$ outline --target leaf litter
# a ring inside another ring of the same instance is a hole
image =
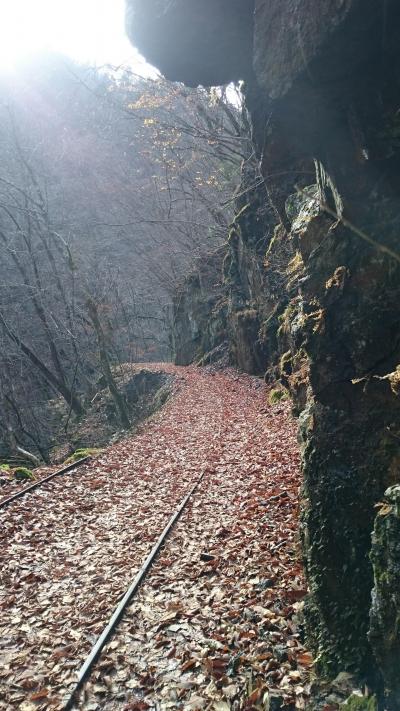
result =
[[[76,708],[92,711],[96,709],[219,709],[306,708],[312,659],[302,643],[301,618],[305,590],[297,539],[299,460],[294,424],[286,403],[267,407],[264,382],[233,370],[163,365],[163,369],[176,375],[175,396],[136,435],[107,449],[99,458],[3,510],[0,633],[3,663],[0,672],[0,709],[62,709],[77,672],[122,595],[190,485],[205,471],[203,482],[182,515],[85,686]]]

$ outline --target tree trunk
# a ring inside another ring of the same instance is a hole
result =
[[[70,405],[72,409],[78,416],[82,415],[84,411],[81,403],[79,399],[68,387],[64,382],[60,381],[36,355],[17,335],[14,331],[12,331],[5,321],[1,313],[0,315],[0,321],[9,337],[21,350],[30,361],[42,374],[45,378],[66,401]]]
[[[100,359],[102,370],[119,415],[120,422],[124,428],[130,428],[130,423],[128,411],[124,398],[118,390],[111,370],[105,337],[98,313],[97,305],[91,297],[88,297],[87,304],[89,315],[96,333],[98,342]]]

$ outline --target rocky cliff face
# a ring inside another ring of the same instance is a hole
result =
[[[198,3],[193,0],[145,0],[139,2],[128,0],[126,5],[127,31],[133,43],[151,63],[160,68],[167,78],[180,81],[190,86],[202,85],[207,86],[227,83],[243,78],[243,72],[251,71],[252,59],[254,0],[202,0]]]
[[[331,677],[342,669],[366,675],[378,686],[383,672],[388,706],[394,703],[393,677],[385,672],[396,645],[383,647],[382,636],[394,632],[378,624],[368,638],[373,575],[370,554],[375,507],[388,487],[399,482],[400,409],[397,367],[400,361],[400,7],[395,0],[257,0],[253,1],[201,0],[130,0],[128,18],[130,35],[144,53],[174,80],[213,85],[229,79],[243,79],[246,104],[252,120],[254,144],[264,185],[240,204],[230,237],[224,277],[230,284],[231,349],[241,367],[278,373],[293,395],[300,422],[303,445],[302,541],[310,591],[307,607],[308,635],[320,672]],[[244,172],[244,189],[250,179]]]
[[[206,357],[212,359],[221,355],[227,348],[227,295],[222,280],[222,266],[226,251],[224,246],[197,263],[197,266],[176,291],[173,301],[172,323],[171,328],[172,350],[176,365],[188,365],[194,362],[199,362]]]
[[[400,486],[396,485],[389,488],[385,493],[385,498],[380,507],[375,523],[371,556],[374,569],[374,578],[375,584],[373,592],[371,612],[370,639],[374,647],[376,657],[383,674],[386,689],[390,689],[390,694],[386,701],[387,711],[395,711],[400,708],[400,678],[399,671],[400,649],[400,631],[399,627],[400,611]]]

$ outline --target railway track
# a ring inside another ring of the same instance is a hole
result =
[[[58,470],[20,490],[12,495],[0,500],[0,510],[6,507],[15,501],[31,493],[56,477],[66,474],[91,460],[92,456],[86,456]]]
[[[291,504],[272,497],[281,487],[281,462],[296,445],[291,433],[282,436],[283,421],[269,419],[267,431],[259,414],[264,402],[263,394],[250,379],[221,374],[211,379],[198,371],[188,371],[188,382],[160,418],[150,423],[143,433],[111,448],[77,477],[62,475],[88,462],[81,459],[1,501],[3,562],[1,571],[0,618],[3,664],[0,675],[0,711],[100,709],[111,711],[142,698],[159,709],[179,685],[178,708],[193,708],[197,686],[206,697],[214,663],[225,663],[221,649],[235,611],[234,634],[240,628],[244,634],[233,641],[247,660],[249,639],[257,639],[259,624],[242,615],[250,599],[266,605],[270,588],[260,588],[256,572],[271,564],[274,576],[282,575],[283,590],[299,576],[295,571],[278,570],[273,546],[259,544],[259,521],[265,514],[263,503],[270,494],[277,513],[277,533],[282,525],[282,511],[287,511],[288,527],[284,540],[291,541]],[[273,452],[271,465],[276,477],[274,485],[265,479],[265,462],[258,459],[267,439]],[[246,679],[237,681],[238,695],[246,696]],[[282,641],[293,632],[281,619]],[[168,680],[172,666],[183,684]],[[194,496],[205,474],[208,486],[201,485],[201,495]],[[146,687],[148,675],[156,677],[153,688]],[[272,511],[263,524],[270,531]],[[263,665],[273,656],[268,647]],[[215,650],[208,647],[216,634]],[[284,599],[281,608],[286,610],[290,602]],[[298,641],[289,640],[296,650]]]
[[[107,624],[104,628],[79,671],[77,676],[77,680],[73,687],[69,696],[64,705],[64,711],[70,711],[74,708],[78,700],[78,696],[90,674],[93,667],[99,658],[104,647],[112,636],[122,618],[127,607],[131,602],[145,578],[153,563],[170,533],[184,510],[190,499],[196,491],[204,477],[205,471],[201,475],[190,489],[184,497],[176,510],[171,517],[157,541],[112,614]]]
[[[68,711],[75,708],[80,708],[77,704],[79,695],[90,674],[93,667],[98,660],[105,645],[110,640],[123,616],[126,609],[134,597],[171,531],[203,479],[206,469],[197,479],[183,498],[171,517],[132,581],[111,615],[107,623],[77,674],[76,680],[68,695],[63,701],[62,709]],[[91,460],[92,456],[87,456],[54,472],[8,497],[0,501],[0,511],[25,496],[35,491],[57,477],[67,474]]]
[[[80,707],[76,705],[80,693],[91,672],[94,665],[98,660],[104,647],[112,636],[122,618],[127,607],[134,597],[171,531],[203,479],[206,469],[197,479],[183,498],[171,517],[132,581],[111,615],[108,622],[99,636],[77,674],[76,680],[68,696],[64,699],[62,707],[64,711]],[[87,456],[48,475],[10,496],[0,501],[0,510],[4,509],[24,497],[44,486],[54,479],[70,472],[89,462],[93,457]]]

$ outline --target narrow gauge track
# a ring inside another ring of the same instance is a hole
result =
[[[259,455],[265,444],[264,415],[260,414],[265,402],[264,390],[257,380],[231,372],[210,373],[193,368],[182,370],[168,364],[168,369],[183,376],[179,389],[163,410],[137,435],[110,448],[93,466],[85,466],[83,477],[61,477],[52,486],[39,488],[32,497],[21,498],[2,512],[2,531],[3,551],[0,636],[3,641],[4,664],[0,671],[1,709],[5,711],[18,707],[30,711],[37,707],[63,709],[83,672],[91,695],[91,683],[98,672],[96,665],[88,673],[79,665],[94,651],[101,656],[101,665],[109,653],[106,646],[97,652],[93,646],[128,588],[132,590],[130,582],[143,565],[164,527],[195,484],[200,472],[209,470],[214,499],[206,515],[213,513],[212,523],[205,530],[212,532],[225,510],[221,495],[226,489],[227,501],[238,499],[238,506],[247,505],[242,489],[251,497],[253,486],[266,469]],[[160,555],[155,555],[147,571],[146,582],[157,568]],[[116,638],[127,623],[127,609],[114,632]],[[181,518],[171,532],[171,539],[181,524]],[[142,593],[142,585],[133,598],[136,602]],[[275,440],[277,432],[275,428],[270,434]],[[207,550],[208,539],[201,544]],[[204,493],[194,505],[199,506]]]
[[[4,508],[16,500],[21,498],[42,486],[56,477],[67,473],[77,468],[93,458],[90,456],[86,456],[56,471],[24,488],[12,495],[0,500],[0,510]]]
[[[98,659],[105,645],[113,634],[122,618],[127,607],[138,590],[171,531],[181,515],[189,501],[198,488],[203,479],[206,472],[204,470],[200,476],[183,499],[165,527],[146,559],[112,614],[107,624],[98,638],[90,653],[81,667],[78,673],[77,680],[64,706],[64,711],[71,711],[76,704],[78,695],[89,676],[94,665]]]

